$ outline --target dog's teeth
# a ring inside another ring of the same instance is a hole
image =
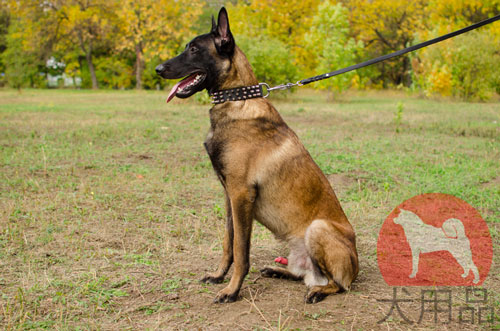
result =
[[[185,86],[184,87],[179,89],[177,92],[183,92],[185,88],[189,88],[195,85],[199,82],[202,77],[202,75],[197,75],[194,80],[193,80]]]

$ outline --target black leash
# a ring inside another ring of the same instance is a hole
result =
[[[271,87],[266,83],[259,83],[258,85],[234,88],[232,89],[217,91],[211,94],[212,99],[212,103],[217,104],[229,101],[235,101],[263,97],[267,97],[271,91],[288,89],[297,86],[301,86],[325,79],[374,64],[414,51],[454,37],[494,22],[500,19],[500,15],[492,17],[464,28],[430,40],[414,45],[398,51],[369,60],[364,62],[341,69],[324,74],[301,80],[294,83],[287,83]],[[266,89],[266,94],[264,94],[264,86]]]

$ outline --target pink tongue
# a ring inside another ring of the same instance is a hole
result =
[[[171,90],[169,94],[167,100],[167,104],[173,98],[178,91],[180,89],[185,87],[186,86],[196,78],[197,74],[198,73],[194,73],[175,84]]]
[[[167,101],[167,103],[171,101],[171,100],[175,95],[179,87],[182,82],[182,80],[180,81],[174,85],[169,94],[166,103]]]

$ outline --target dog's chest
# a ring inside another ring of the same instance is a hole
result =
[[[226,175],[226,172],[232,172],[232,176],[236,175],[235,169],[245,169],[249,167],[249,156],[261,147],[255,142],[263,140],[262,134],[246,121],[228,120],[226,117],[218,121],[211,119],[211,127],[206,137],[204,144],[206,150],[212,163],[213,167],[219,178],[224,184]]]
[[[214,131],[211,129],[207,135],[206,140],[205,138],[204,146],[208,154],[214,169],[217,175],[223,184],[225,184],[224,165],[222,159],[222,154],[224,146],[223,140],[218,138],[214,136]]]

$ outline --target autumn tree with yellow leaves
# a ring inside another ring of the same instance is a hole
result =
[[[42,49],[46,50],[43,55],[47,56],[51,53],[70,53],[77,48],[84,56],[91,76],[92,88],[97,89],[98,84],[94,62],[95,53],[99,47],[107,44],[117,32],[117,18],[116,14],[117,3],[113,1],[99,0],[22,0],[10,2],[12,12],[20,23],[26,27],[22,34],[26,44],[35,49]]]
[[[60,38],[62,47],[67,49],[73,47],[75,41],[85,56],[90,73],[92,82],[92,89],[98,89],[98,83],[94,63],[94,54],[97,48],[108,41],[113,39],[117,31],[118,19],[116,15],[117,3],[106,0],[65,0],[51,3],[46,1],[44,3],[50,3],[50,10],[54,10],[56,15],[60,18],[61,23],[59,28],[62,36]]]
[[[457,96],[463,99],[482,100],[489,99],[495,92],[500,94],[500,67],[496,64],[500,63],[500,22],[496,22],[480,29],[421,50],[414,54],[412,63],[413,85],[414,89],[424,92],[428,96],[435,94]],[[471,0],[467,1],[453,0],[431,0],[428,5],[428,10],[429,21],[433,23],[429,28],[417,32],[418,39],[424,40],[433,38],[454,31],[496,15],[500,14],[500,0]]]
[[[500,13],[500,0],[328,0],[257,0],[241,1],[195,0],[186,1],[158,0],[0,0],[0,72],[0,85],[6,83],[11,86],[43,86],[41,73],[47,73],[46,60],[52,57],[66,65],[63,69],[67,76],[83,78],[83,87],[130,88],[152,88],[164,86],[168,82],[159,78],[153,70],[156,65],[181,51],[185,43],[198,34],[208,32],[211,14],[216,14],[222,4],[229,10],[231,28],[237,42],[247,54],[259,78],[269,83],[284,83],[335,70],[348,65],[392,52],[461,28]],[[498,65],[500,53],[500,21],[463,36],[328,81],[308,85],[312,88],[325,87],[339,91],[353,86],[359,88],[403,87],[431,94],[452,95],[468,99],[485,99],[500,91],[500,70]]]
[[[427,0],[411,0],[407,1],[391,0],[349,0],[344,3],[349,8],[350,14],[351,28],[356,39],[364,42],[367,57],[376,57],[397,51],[411,45],[415,38],[418,31],[425,30],[427,22],[426,17]],[[380,74],[376,79],[381,81],[384,87],[402,85],[407,86],[411,85],[411,64],[409,55],[405,55],[376,65]]]
[[[277,39],[289,47],[290,51],[296,55],[296,64],[300,65],[308,60],[308,51],[304,46],[304,39],[306,34],[310,28],[312,20],[321,1],[317,0],[255,0],[248,3],[243,1],[234,6],[229,3],[228,7],[232,30],[236,33],[254,37],[261,35],[263,33],[271,38]]]
[[[145,62],[173,56],[183,42],[191,33],[190,29],[200,12],[201,2],[194,0],[183,3],[171,0],[133,0],[129,1],[107,0],[21,0],[9,2],[9,9],[12,14],[26,29],[19,33],[27,48],[47,50],[39,53],[37,57],[46,59],[50,56],[59,54],[60,59],[65,61],[68,71],[75,70],[77,75],[83,73],[76,68],[82,67],[80,53],[85,59],[85,66],[89,71],[92,88],[99,88],[99,74],[95,63],[96,56],[105,55],[105,59],[100,61],[102,68],[112,75],[118,72],[109,69],[114,66],[123,67],[123,63],[118,63],[108,60],[117,54],[129,50],[135,55],[135,77],[137,88],[142,88],[142,76]],[[103,77],[108,82],[116,82],[111,78]]]
[[[130,0],[122,2],[117,12],[120,22],[121,31],[117,45],[118,51],[127,50],[133,51],[135,55],[135,66],[136,88],[141,90],[143,86],[143,74],[145,61],[151,61],[155,59],[166,59],[173,56],[181,44],[191,33],[191,26],[201,12],[201,1],[178,2],[169,0]]]

